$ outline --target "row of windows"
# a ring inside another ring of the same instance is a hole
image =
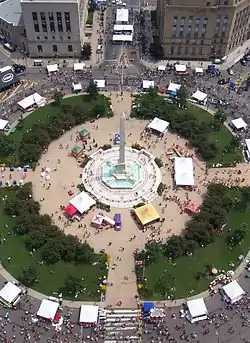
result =
[[[193,55],[203,55],[204,50],[202,46],[199,47],[195,46],[191,47],[191,48],[187,46],[188,47],[176,46],[170,46],[169,54],[172,55],[179,55],[183,54],[188,55],[188,54]],[[215,54],[215,50],[214,47],[211,47],[210,49],[210,53],[213,54]],[[216,52],[217,55],[221,55],[222,52],[221,49],[217,49]]]
[[[39,40],[46,40],[47,41],[48,40],[48,36],[40,37],[42,36],[36,36],[36,39]],[[60,36],[60,40],[63,41],[65,38],[62,36]],[[52,36],[51,39],[54,40],[57,38],[54,36]],[[73,38],[70,36],[68,36],[67,39],[70,40]]]
[[[53,53],[57,53],[58,52],[58,48],[56,44],[54,44],[53,43],[52,48]],[[37,45],[37,49],[38,53],[43,53],[43,46],[41,45]],[[68,52],[73,52],[73,47],[72,45],[68,45]]]
[[[49,29],[51,33],[56,32],[56,27],[59,33],[60,32],[64,32],[64,27],[66,32],[71,32],[70,12],[64,12],[64,24],[62,18],[62,13],[60,12],[56,12],[56,21],[57,25],[55,24],[55,20],[54,13],[52,12],[44,13],[46,12],[40,12],[40,24],[39,21],[39,16],[37,12],[32,12],[33,23],[35,32],[39,32],[41,31],[45,33],[49,32],[48,31],[48,27],[47,23],[49,23]]]

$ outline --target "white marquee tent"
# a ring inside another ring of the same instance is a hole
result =
[[[59,304],[58,303],[47,299],[43,299],[37,312],[37,316],[53,321],[54,319],[59,306]]]
[[[237,119],[232,120],[231,124],[233,125],[236,130],[241,130],[246,128],[247,126],[246,122],[241,118],[237,118]]]
[[[87,324],[97,324],[98,319],[99,307],[100,306],[90,305],[81,305],[80,312],[79,323],[82,324],[86,323]]]
[[[187,319],[192,323],[194,323],[198,321],[204,320],[208,318],[208,311],[203,298],[200,298],[188,301],[187,302]]]
[[[96,204],[96,201],[88,195],[89,194],[83,191],[70,200],[69,203],[75,207],[80,214],[82,214],[87,211],[94,205]]]
[[[116,31],[129,31],[133,32],[133,25],[129,24],[125,24],[123,25],[119,24],[115,24],[113,30]]]
[[[35,93],[31,95],[18,102],[18,105],[24,110],[25,110],[32,106],[37,105],[38,107],[42,107],[45,106],[46,102],[46,99],[39,94],[37,93]]]
[[[84,69],[86,65],[83,63],[74,63],[74,71],[79,71],[84,70]]]
[[[121,42],[119,41],[127,42],[125,41],[129,42],[132,42],[133,40],[133,34],[126,35],[120,34],[115,35],[117,34],[113,35],[113,38],[112,38],[114,42]]]
[[[173,83],[171,81],[168,87],[168,92],[172,92],[177,93],[177,92],[181,87],[181,85],[179,84]]]
[[[47,72],[49,73],[53,73],[58,71],[59,69],[58,64],[54,64],[50,65],[47,65]]]
[[[8,120],[0,119],[0,130],[5,130],[8,125],[9,125],[9,121]]]
[[[148,125],[147,128],[162,133],[162,134],[166,132],[169,126],[169,122],[163,120],[159,118],[155,117]]]
[[[81,91],[82,89],[82,87],[81,83],[74,84],[74,82],[72,85],[73,91],[78,92],[76,91]]]
[[[204,72],[203,68],[199,67],[195,68],[195,73],[198,74],[203,74]]]
[[[129,10],[124,8],[120,9],[117,9],[116,14],[116,22],[128,22],[129,18]]]
[[[93,81],[97,84],[97,88],[105,88],[106,84],[105,86],[105,80],[104,79],[102,80],[95,80]]]
[[[159,70],[157,71],[165,71],[166,70],[166,66],[162,65],[159,65],[157,69]]]
[[[208,95],[205,93],[198,90],[196,92],[192,94],[192,98],[193,98],[198,101],[201,102],[205,101],[206,100]]]
[[[250,159],[250,139],[245,139],[246,148],[248,153]]]
[[[174,164],[175,176],[174,174],[175,184],[178,186],[194,186],[195,182],[194,181],[194,174],[193,163],[192,158],[188,157],[175,157],[174,160]]]
[[[143,86],[142,84],[143,89],[147,89],[151,87],[154,87],[155,83],[154,85],[154,81],[148,80],[143,80]]]
[[[183,73],[181,72],[186,72],[187,68],[186,65],[178,64],[176,64],[175,67],[175,71],[178,72]]]
[[[245,292],[243,289],[236,280],[234,280],[221,288],[221,292],[223,296],[226,301],[231,303],[232,304],[240,300],[241,300],[245,293]]]
[[[20,298],[22,294],[22,290],[17,286],[11,282],[7,282],[4,286],[0,291],[0,301],[7,306],[11,306],[15,304]]]

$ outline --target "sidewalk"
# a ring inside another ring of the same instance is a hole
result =
[[[153,62],[141,59],[141,62],[145,67],[150,68],[156,68],[160,65],[165,65],[168,63],[174,64],[177,63],[182,63],[187,65],[191,67],[191,68],[202,67],[206,69],[207,69],[208,65],[213,64],[213,62],[211,61],[192,61],[170,60],[162,60],[157,62]],[[250,39],[244,43],[241,47],[239,47],[228,55],[227,59],[224,63],[220,64],[218,64],[218,68],[221,70],[225,70],[237,63],[244,55],[246,51],[246,50],[250,49]]]

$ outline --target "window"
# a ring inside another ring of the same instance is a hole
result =
[[[37,13],[38,12],[32,12],[32,15],[33,21],[37,21],[38,20]]]
[[[46,36],[43,37],[45,38],[43,39],[48,40],[48,37]]]
[[[196,47],[192,47],[192,54],[195,55],[196,53]]]
[[[173,55],[174,53],[175,48],[176,47],[172,46],[170,48],[170,54]]]
[[[66,37],[69,39],[67,40],[71,40],[71,36]]]
[[[39,25],[40,24],[34,24],[34,28],[35,32],[40,32]]]
[[[173,24],[177,24],[178,18],[176,15],[173,19]]]
[[[63,32],[63,30],[62,17],[61,12],[56,12],[57,20],[58,31],[61,32]]]
[[[73,46],[72,45],[68,45],[68,52],[73,52]]]
[[[48,12],[49,23],[50,25],[50,30],[51,32],[55,32],[55,29],[54,16],[53,12]]]
[[[71,32],[71,28],[70,17],[70,13],[68,12],[64,12],[65,23],[66,31],[67,32]]]
[[[180,55],[182,51],[181,46],[178,46],[177,54],[178,53]]]
[[[207,2],[207,6],[210,6],[212,4],[209,2]]]
[[[52,40],[55,40],[55,36],[52,36]]]
[[[40,40],[40,36],[37,36],[36,39],[39,40]]]
[[[36,32],[40,32],[40,30],[38,20],[37,12],[32,12],[33,23],[34,27],[34,31]]]
[[[188,47],[185,47],[185,49],[184,53],[187,54],[188,54]]]
[[[52,45],[52,48],[54,53],[58,52],[58,50],[57,45]]]
[[[43,32],[47,32],[47,25],[46,21],[45,12],[40,12],[40,15],[42,24],[42,28]]]
[[[199,49],[199,54],[202,55],[203,53],[203,48],[201,46]]]
[[[37,49],[38,53],[42,53],[43,52],[43,48],[42,45],[37,45]]]
[[[63,40],[63,36],[60,36],[60,40]]]

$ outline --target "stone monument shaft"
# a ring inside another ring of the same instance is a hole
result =
[[[118,161],[120,172],[125,170],[125,147],[126,143],[125,138],[125,122],[126,118],[124,113],[123,112],[120,118],[120,136],[119,153],[119,161]]]

